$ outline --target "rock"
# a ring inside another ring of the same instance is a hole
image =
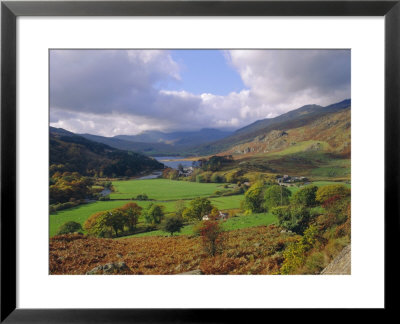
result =
[[[179,275],[201,275],[203,274],[200,269],[195,269],[197,270],[194,270],[182,273],[179,273]]]
[[[321,273],[321,274],[326,275],[350,275],[351,273],[351,246],[349,245],[344,248],[343,249],[339,254]]]
[[[120,261],[122,262],[108,263],[104,265],[100,265],[87,272],[86,271],[86,275],[108,274],[130,274],[132,273],[128,266],[124,262]]]

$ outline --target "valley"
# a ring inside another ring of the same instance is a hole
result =
[[[49,225],[50,247],[50,273],[55,274],[84,274],[103,264],[123,262],[125,270],[113,274],[173,274],[196,270],[206,274],[318,274],[350,241],[351,135],[351,101],[347,100],[326,107],[308,105],[274,118],[261,120],[233,132],[222,132],[212,129],[204,129],[198,132],[169,133],[149,132],[133,136],[105,137],[87,134],[77,134],[58,128],[50,127],[50,206]]]

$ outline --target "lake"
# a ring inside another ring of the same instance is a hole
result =
[[[192,166],[192,161],[181,160],[185,158],[184,157],[174,156],[167,156],[163,157],[153,157],[168,167],[172,168],[177,169],[179,164],[182,164],[184,168],[185,167],[189,167]]]

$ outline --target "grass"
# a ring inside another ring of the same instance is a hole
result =
[[[66,222],[73,221],[80,223],[82,226],[88,217],[97,212],[108,210],[115,208],[120,207],[129,202],[133,202],[130,200],[112,200],[108,201],[97,201],[92,203],[86,204],[60,211],[50,215],[50,237],[55,236],[60,226]],[[213,205],[214,205],[219,209],[232,209],[239,208],[240,202],[243,198],[243,194],[238,196],[233,196],[219,197],[210,199]],[[151,202],[165,206],[166,213],[174,212],[176,201],[171,201],[165,202],[161,201],[133,201],[143,208],[147,207]],[[145,222],[141,217],[138,222]],[[185,205],[189,205],[189,201],[185,201]],[[148,182],[152,180],[144,180]]]
[[[304,141],[294,144],[287,148],[280,151],[271,153],[270,156],[280,156],[289,155],[302,152],[307,152],[308,150],[312,150],[318,147],[318,150],[321,151],[327,150],[329,148],[329,144],[327,142],[321,141],[310,140],[308,141]]]
[[[149,180],[117,181],[113,183],[118,191],[114,197],[131,197],[144,192],[151,198],[160,200],[152,202],[158,204],[165,206],[166,213],[174,212],[175,208],[176,200],[185,199],[185,205],[187,206],[192,198],[200,196],[207,197],[213,194],[217,189],[222,190],[222,184],[208,184],[160,179],[151,179]],[[109,201],[99,201],[83,205],[60,211],[50,215],[50,237],[55,235],[61,225],[69,221],[74,221],[82,224],[94,213],[120,207],[132,200],[111,200]],[[228,219],[224,224],[227,230],[237,229],[262,225],[267,225],[274,220],[272,214],[252,214]],[[232,196],[225,196],[210,198],[212,204],[221,210],[234,209],[239,209],[241,201],[244,199],[244,195],[236,195]],[[155,231],[134,235],[135,237],[139,235],[142,236],[166,235],[161,231]],[[339,183],[332,181],[316,181],[311,184],[321,186]],[[188,235],[192,234],[192,225],[187,225],[182,230],[181,235]],[[146,207],[153,201],[133,201],[142,207]],[[294,185],[288,188],[293,194],[301,188]],[[140,218],[138,223],[144,223],[144,219]],[[345,186],[350,188],[350,184],[344,184]]]
[[[274,223],[278,220],[275,216],[270,213],[255,213],[257,214],[241,215],[234,217],[230,218],[227,220],[222,222],[222,226],[225,231],[228,231],[253,227],[260,226],[266,226]],[[123,237],[118,239],[155,236],[170,236],[166,232],[159,230],[154,231],[138,234]],[[193,235],[193,226],[195,226],[191,224],[183,227],[179,233],[175,233],[174,236],[187,235]]]
[[[240,206],[241,201],[245,198],[243,194],[241,195],[227,196],[214,198],[210,198],[211,203],[219,209],[221,210],[228,209],[238,209]]]
[[[223,184],[211,183],[200,183],[184,181],[177,181],[165,179],[151,179],[149,180],[138,180],[118,181],[114,181],[113,185],[116,191],[110,194],[110,199],[129,199],[145,192],[150,199],[161,200],[169,200],[188,199],[198,197],[206,197],[212,195],[216,190],[223,191]]]
[[[121,200],[115,201],[109,200],[111,201],[98,201],[82,205],[68,209],[60,211],[50,215],[50,230],[49,228],[50,237],[55,236],[60,226],[66,222],[70,221],[74,221],[80,223],[81,225],[93,214],[97,212],[108,210],[115,208],[120,207],[129,202],[131,202],[130,200],[120,201]],[[162,203],[166,208],[166,212],[172,212],[175,208],[175,202],[168,202],[166,203]],[[148,206],[152,202],[146,201],[135,201],[139,206],[144,207]],[[139,221],[143,221],[143,219],[139,219]]]

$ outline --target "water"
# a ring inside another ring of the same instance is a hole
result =
[[[137,180],[141,180],[154,179],[159,177],[160,175],[161,177],[162,172],[160,171],[154,171],[153,173],[148,175],[137,178]]]
[[[185,158],[184,157],[174,156],[167,156],[163,157],[153,157],[168,167],[172,168],[177,169],[179,164],[182,164],[184,168],[185,167],[191,167],[193,161],[191,161],[181,160]]]

